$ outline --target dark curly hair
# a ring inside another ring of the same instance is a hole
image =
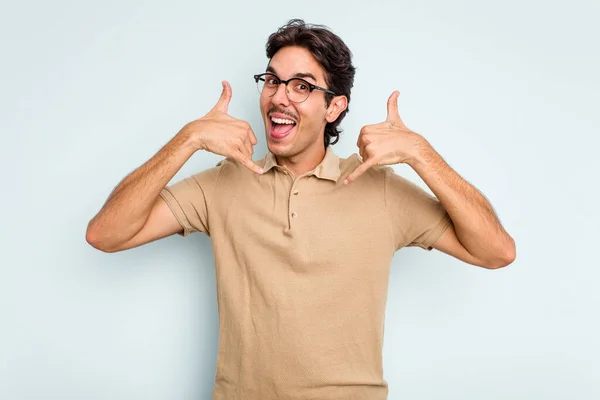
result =
[[[266,55],[269,60],[282,48],[288,46],[297,46],[307,49],[315,58],[325,70],[325,80],[327,87],[338,95],[346,96],[349,104],[351,90],[354,81],[355,69],[351,62],[352,54],[347,46],[340,37],[330,31],[328,27],[321,25],[307,24],[301,19],[293,19],[269,36],[266,46]],[[333,123],[326,123],[324,138],[325,148],[338,142],[341,131],[338,126],[350,109],[346,108]],[[334,96],[330,94],[325,94],[326,107],[329,107]]]

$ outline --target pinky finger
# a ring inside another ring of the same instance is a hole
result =
[[[251,159],[246,156],[242,154],[239,161],[247,168],[252,171],[258,174],[262,174],[263,173],[263,169],[252,161]]]
[[[359,177],[372,166],[375,165],[376,162],[371,158],[357,167],[344,181],[344,184],[348,184],[354,181]]]

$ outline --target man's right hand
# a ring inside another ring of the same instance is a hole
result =
[[[182,131],[187,131],[194,139],[198,144],[199,149],[206,150],[212,153],[221,155],[238,161],[252,171],[260,174],[264,171],[259,166],[252,161],[253,150],[253,146],[257,144],[257,139],[248,122],[231,117],[228,113],[228,106],[232,96],[232,89],[227,81],[222,81],[223,91],[217,103],[210,112],[203,117],[189,123],[182,128]]]

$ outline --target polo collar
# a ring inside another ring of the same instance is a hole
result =
[[[324,157],[320,164],[315,169],[306,175],[314,175],[319,178],[337,182],[341,174],[339,163],[339,157],[334,152],[330,145],[328,146]],[[277,163],[276,158],[270,151],[268,151],[264,158],[265,159],[265,163],[263,167],[264,173],[275,167],[279,167]]]

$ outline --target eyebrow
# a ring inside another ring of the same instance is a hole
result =
[[[310,78],[316,82],[318,82],[316,78],[313,74],[309,73],[297,73],[292,77],[299,78]],[[276,75],[278,75],[277,74],[274,68],[270,66],[269,65],[266,69],[266,72],[270,72]]]

